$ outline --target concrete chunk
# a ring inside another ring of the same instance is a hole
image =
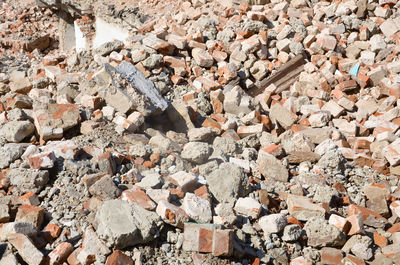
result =
[[[8,142],[14,142],[16,143],[20,142],[25,138],[30,135],[35,131],[35,126],[29,121],[11,121],[7,123],[1,128],[1,134],[6,138]]]
[[[241,169],[233,164],[229,163],[222,163],[219,167],[206,177],[208,186],[210,191],[216,199],[216,200],[220,202],[224,202],[235,201],[238,197],[242,197],[247,195],[250,191],[250,187],[248,179]]]
[[[110,200],[104,202],[96,214],[96,219],[98,223],[97,233],[99,237],[104,239],[116,247],[121,249],[130,246],[132,246],[152,240],[158,235],[158,226],[160,225],[159,218],[155,213],[148,211],[139,206],[126,201],[116,200]]]
[[[257,163],[259,167],[259,169],[262,175],[266,178],[270,178],[283,182],[287,182],[288,180],[289,174],[288,176],[288,171],[285,166],[283,166],[281,162],[276,158],[272,155],[264,151],[260,151],[258,155]]]

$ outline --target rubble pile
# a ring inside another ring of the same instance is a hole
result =
[[[39,8],[31,1],[27,1],[24,3],[18,3],[18,1],[3,1],[0,19],[0,48],[12,49],[16,51],[24,50],[26,52],[31,52],[36,49],[43,51],[49,47],[57,36],[55,36],[58,23],[57,16],[48,9],[41,12]]]
[[[395,0],[291,1],[275,0],[241,1],[237,0],[145,1],[106,1],[40,0],[36,2],[5,0],[0,15],[0,265],[29,264],[109,265],[126,264],[400,264],[400,258],[400,74],[400,4]],[[128,35],[99,43],[105,35],[96,23],[100,20],[125,29]],[[76,33],[82,34],[75,48],[65,50],[66,22],[67,16],[74,21]]]

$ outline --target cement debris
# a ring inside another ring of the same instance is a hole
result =
[[[400,264],[400,100],[400,2],[392,0],[367,1],[265,0],[116,1],[68,0],[3,0],[0,7],[0,265],[29,264],[111,265],[120,264],[396,264]]]

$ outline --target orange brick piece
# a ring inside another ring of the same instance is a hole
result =
[[[58,225],[50,223],[42,230],[47,234],[53,239],[55,239],[59,237],[61,233],[61,229]]]
[[[321,262],[324,264],[340,264],[341,260],[343,259],[343,255],[341,250],[339,249],[329,247],[325,247],[321,249]]]
[[[106,265],[132,265],[134,264],[132,259],[128,256],[123,253],[119,250],[117,250],[112,253],[112,254],[108,256],[106,263]]]
[[[40,228],[44,219],[44,214],[45,212],[43,208],[31,205],[21,205],[18,209],[18,211],[16,217],[16,221],[19,222],[28,222],[32,223],[38,228]]]
[[[59,264],[65,261],[66,261],[67,257],[71,254],[74,249],[73,245],[71,243],[67,242],[62,242],[52,251],[48,254],[49,259],[50,259],[49,263],[52,265],[55,264],[53,265]]]

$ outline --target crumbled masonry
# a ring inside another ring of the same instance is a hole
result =
[[[182,265],[186,264],[277,265],[351,264],[385,265],[400,264],[400,2],[396,0],[178,0],[2,0],[0,4],[0,265]]]

